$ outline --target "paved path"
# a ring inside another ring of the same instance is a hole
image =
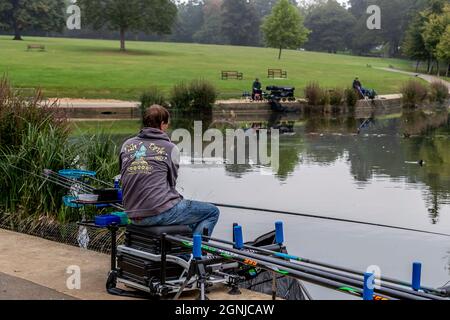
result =
[[[106,292],[105,283],[110,267],[110,255],[94,252],[32,236],[0,229],[0,300],[7,299],[74,299],[107,300],[130,299],[111,295]],[[208,296],[211,300],[270,300],[271,296],[242,289],[242,295],[236,296],[227,295],[228,288],[216,286]],[[66,272],[69,266],[79,266],[81,273],[81,290],[69,289],[66,284],[69,276]],[[197,292],[183,294],[182,299],[192,300],[196,298]]]
[[[18,277],[8,275],[0,272],[0,300],[75,300],[76,298],[59,292],[55,290],[46,287]]]
[[[450,82],[447,81],[440,78],[436,76],[426,74],[409,72],[396,69],[388,68],[378,68],[378,69],[386,71],[399,73],[416,77],[420,78],[430,83],[437,81],[441,81],[443,83],[448,87],[450,93]]]

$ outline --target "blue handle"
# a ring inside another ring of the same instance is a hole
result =
[[[414,262],[416,263],[413,263],[412,285],[412,289],[416,291],[419,291],[421,287],[421,272],[422,264],[418,262]]]
[[[282,245],[284,242],[284,235],[283,226],[283,222],[279,221],[275,223],[276,239],[276,243],[280,245]]]
[[[374,274],[372,273],[365,273],[364,276],[363,300],[373,300],[374,288]]]
[[[243,249],[244,245],[243,240],[243,236],[242,227],[240,226],[235,226],[234,229],[234,236],[235,248],[238,249]]]
[[[198,234],[197,234],[193,236],[193,257],[196,259],[201,259],[202,257],[202,236]]]

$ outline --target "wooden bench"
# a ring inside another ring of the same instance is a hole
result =
[[[241,73],[237,71],[222,71],[221,74],[222,80],[235,79],[239,80],[243,80],[243,73]]]
[[[36,44],[29,44],[28,46],[27,44],[27,49],[28,51],[34,49],[39,49],[41,51],[45,51],[45,47],[44,45]]]
[[[287,78],[287,71],[283,71],[282,69],[268,69],[268,78]]]

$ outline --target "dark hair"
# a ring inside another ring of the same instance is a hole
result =
[[[160,129],[161,125],[161,123],[168,123],[169,121],[170,116],[169,111],[165,108],[159,105],[154,104],[146,110],[144,114],[143,121],[144,127],[147,127]]]

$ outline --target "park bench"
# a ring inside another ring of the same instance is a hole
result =
[[[268,69],[268,78],[287,78],[287,71],[283,71],[282,69]]]
[[[243,80],[243,73],[241,73],[237,71],[222,71],[221,76],[222,76],[222,80],[235,79],[239,80]]]
[[[28,51],[34,49],[38,49],[42,51],[45,51],[45,46],[40,44],[29,44],[28,46],[27,44],[27,49]]]

